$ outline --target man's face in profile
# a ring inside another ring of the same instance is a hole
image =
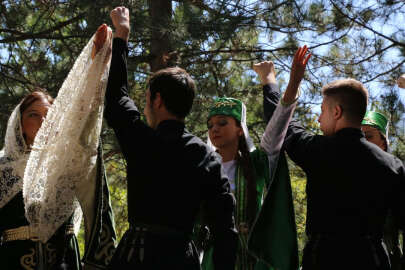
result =
[[[146,104],[144,108],[144,112],[147,122],[150,127],[155,129],[157,125],[156,123],[156,119],[153,107],[153,102],[151,102],[150,98],[151,96],[149,88],[148,89],[146,93]]]
[[[321,113],[318,119],[318,121],[320,124],[320,128],[324,135],[326,136],[330,136],[334,134],[335,132],[336,121],[333,116],[334,116],[333,111],[334,113],[334,102],[331,101],[329,97],[324,97],[321,107]]]

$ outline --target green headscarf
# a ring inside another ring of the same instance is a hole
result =
[[[243,102],[234,98],[223,97],[215,99],[213,106],[210,109],[208,117],[209,120],[212,116],[219,115],[223,115],[232,117],[236,119],[240,123],[243,130],[248,148],[251,153],[254,149],[255,151],[255,147],[251,138],[248,131],[246,123],[246,107]],[[208,135],[208,145],[215,148],[210,140]]]
[[[384,135],[387,140],[388,137],[388,129],[389,123],[387,117],[383,114],[378,112],[372,111],[368,111],[365,116],[361,124],[364,125],[368,125],[376,128]]]
[[[232,98],[223,97],[221,98],[217,98],[214,102],[213,106],[210,109],[209,116],[208,114],[208,119],[215,115],[223,115],[230,116],[234,118],[239,122],[241,122],[243,104],[240,100]]]

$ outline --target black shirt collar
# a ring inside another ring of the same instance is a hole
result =
[[[345,128],[338,130],[335,134],[335,136],[343,136],[358,137],[360,138],[365,136],[361,129],[357,128]]]
[[[163,135],[168,136],[166,135],[178,136],[182,135],[184,132],[185,126],[184,122],[179,121],[175,120],[165,120],[161,122],[160,122],[157,127],[156,129],[157,133]]]

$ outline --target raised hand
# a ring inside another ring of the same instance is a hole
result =
[[[400,88],[405,88],[405,74],[403,74],[398,78],[397,83]]]
[[[91,56],[92,59],[94,59],[96,55],[100,50],[103,46],[106,40],[107,40],[108,32],[108,27],[106,24],[103,24],[97,29],[96,34],[93,43],[94,43],[93,46]]]
[[[126,41],[128,41],[130,30],[129,11],[127,8],[123,7],[117,7],[111,11],[110,16],[111,18],[116,31],[114,36],[122,39]]]
[[[293,102],[296,98],[297,92],[298,92],[298,88],[304,76],[306,66],[311,56],[311,52],[307,54],[309,48],[305,45],[305,46],[301,47],[296,51],[291,68],[290,77],[289,83],[286,91],[284,94],[283,101],[287,103]]]
[[[294,56],[293,62],[291,68],[290,76],[290,80],[289,83],[293,84],[293,85],[298,87],[304,76],[305,69],[310,57],[311,57],[311,53],[310,52],[307,56],[308,49],[306,45],[303,45],[305,46],[299,48],[296,52]]]
[[[260,79],[261,83],[261,84],[265,85],[271,83],[276,83],[274,65],[272,61],[265,61],[253,65],[253,69],[258,75]]]

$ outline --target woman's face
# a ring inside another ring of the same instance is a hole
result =
[[[207,123],[209,136],[211,141],[215,147],[219,149],[237,145],[239,142],[240,135],[241,137],[243,133],[242,127],[238,126],[236,121],[233,117],[221,115],[215,115],[210,118]]]
[[[27,145],[30,146],[33,144],[36,135],[46,115],[51,104],[45,99],[40,99],[33,102],[22,114],[22,119],[21,121],[23,134]]]
[[[361,128],[365,135],[365,137],[369,142],[373,143],[382,149],[382,150],[387,151],[386,147],[387,148],[385,140],[382,137],[379,130],[377,128],[367,125],[362,125]]]

